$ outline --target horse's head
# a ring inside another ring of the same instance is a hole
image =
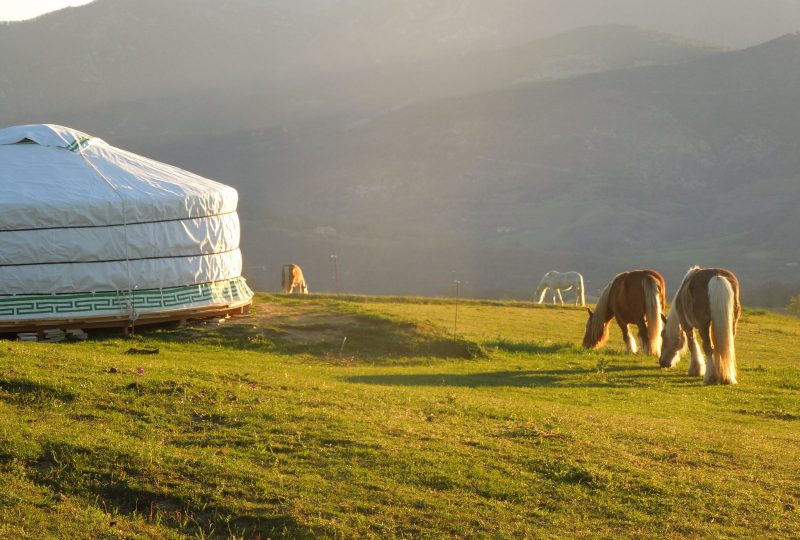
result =
[[[662,335],[662,348],[659,363],[662,368],[672,368],[679,362],[681,354],[686,348],[687,342],[684,333],[678,324],[670,324],[667,318],[661,315],[664,324]]]
[[[587,309],[589,316],[586,323],[584,339],[583,340],[583,347],[589,349],[595,349],[604,345],[608,338],[608,326],[599,314],[588,308]]]

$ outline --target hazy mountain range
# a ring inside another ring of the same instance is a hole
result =
[[[457,277],[470,294],[530,291],[544,271],[555,268],[584,271],[591,291],[601,287],[616,272],[635,265],[663,269],[673,287],[688,263],[729,265],[753,288],[767,280],[800,281],[800,151],[800,37],[790,34],[747,49],[733,49],[798,26],[800,7],[797,2],[663,2],[651,4],[619,0],[604,4],[573,0],[557,2],[454,0],[316,0],[312,1],[102,0],[22,23],[0,25],[0,62],[0,125],[39,122],[68,124],[122,146],[221,180],[240,188],[247,272],[258,287],[274,288],[279,265],[292,259],[304,265],[313,291],[332,288],[329,253],[339,252],[343,288],[360,292],[443,293]],[[590,23],[622,21],[680,33],[692,39],[616,24],[597,25],[551,34]],[[721,4],[713,25],[696,22]],[[665,5],[694,10],[694,20],[678,9],[666,14]]]

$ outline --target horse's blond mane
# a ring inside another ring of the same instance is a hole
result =
[[[675,302],[677,299],[677,294],[674,300],[669,313],[666,320],[665,327],[666,335],[665,337],[669,340],[675,339],[677,337],[681,330],[679,317],[675,308]]]
[[[677,290],[676,290],[665,325],[666,334],[666,338],[670,340],[676,339],[681,331],[680,319],[676,305],[680,293],[684,284],[689,277],[689,276],[698,271],[701,270],[701,266],[695,265],[690,267]]]
[[[601,312],[604,314],[607,312],[609,303],[610,293],[613,284],[613,280],[612,282],[608,284],[601,294],[596,304],[595,312]]]
[[[605,330],[609,321],[607,315],[610,298],[610,293],[614,280],[603,290],[596,304],[594,314],[591,318],[590,328],[589,331],[592,342],[598,347],[603,345],[605,340],[604,335],[607,340],[607,336]]]

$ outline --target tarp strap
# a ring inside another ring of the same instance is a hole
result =
[[[127,223],[127,216],[125,199],[119,191],[116,185],[95,166],[83,151],[88,140],[79,142],[76,149],[71,151],[77,151],[93,171],[110,187],[120,200],[122,207],[122,212],[125,249],[125,258],[126,270],[128,277],[128,297],[129,303],[128,307],[129,313],[129,319],[132,324],[138,318],[134,306],[134,290],[136,287],[133,282],[129,254],[129,245]]]

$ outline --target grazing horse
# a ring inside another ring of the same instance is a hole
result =
[[[308,294],[308,289],[301,268],[296,264],[285,264],[282,269],[281,282],[282,292],[289,294],[293,293],[296,287],[301,294]]]
[[[610,322],[615,319],[621,330],[629,352],[633,353],[637,352],[636,341],[629,332],[628,325],[635,324],[638,328],[638,334],[642,344],[643,351],[647,354],[659,356],[661,352],[662,310],[666,303],[666,285],[663,277],[656,270],[635,270],[618,274],[601,294],[594,312],[587,308],[589,313],[583,343],[584,348],[598,349],[607,342]]]
[[[689,270],[675,296],[669,315],[664,321],[663,346],[660,362],[661,367],[672,368],[679,362],[681,353],[688,347],[691,355],[689,376],[704,376],[704,384],[737,384],[737,378],[734,340],[737,324],[741,311],[738,280],[732,272],[720,268],[706,269],[694,267]],[[705,354],[705,360],[694,336],[694,328],[699,330]]]
[[[563,273],[555,271],[549,271],[543,277],[538,285],[536,294],[540,305],[543,301],[548,288],[553,291],[553,303],[555,304],[557,294],[562,306],[564,303],[561,291],[568,291],[574,289],[576,294],[575,305],[585,306],[584,283],[582,275],[577,272],[569,272]]]

